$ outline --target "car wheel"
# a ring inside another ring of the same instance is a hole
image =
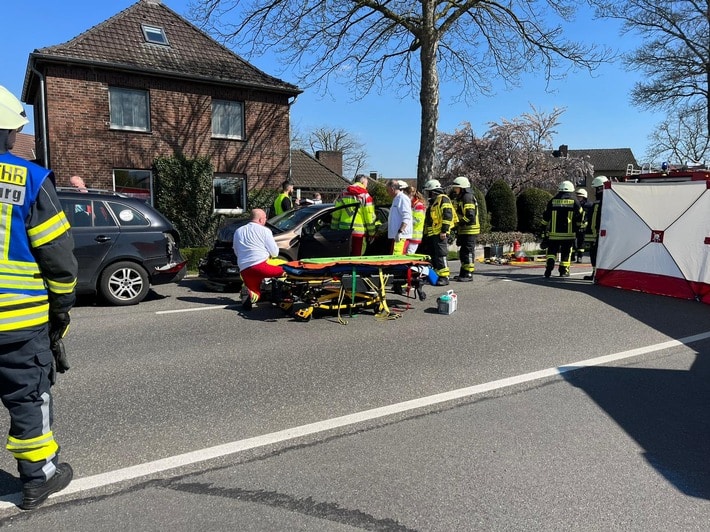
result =
[[[100,278],[99,291],[102,297],[112,305],[121,306],[137,304],[145,298],[149,289],[148,275],[144,268],[137,263],[125,261],[115,263],[107,267],[103,272]]]

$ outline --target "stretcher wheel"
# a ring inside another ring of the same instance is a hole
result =
[[[312,306],[308,306],[306,307],[302,307],[296,310],[293,315],[295,320],[301,322],[308,322],[312,318],[313,310],[314,310]]]

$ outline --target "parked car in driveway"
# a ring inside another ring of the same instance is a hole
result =
[[[78,262],[77,294],[98,294],[111,305],[128,305],[137,304],[145,298],[151,285],[157,285],[180,280],[185,275],[186,262],[179,250],[179,235],[173,225],[159,212],[139,199],[108,192],[82,192],[60,188],[57,192],[64,211],[71,225],[75,244],[74,253]]]
[[[273,232],[275,240],[279,248],[279,257],[287,261],[291,261],[307,258],[348,256],[350,252],[352,229],[340,230],[331,229],[330,225],[332,216],[336,209],[335,204],[316,204],[292,210],[270,218],[265,225]],[[235,291],[240,289],[242,283],[233,249],[233,238],[235,230],[240,226],[249,222],[248,217],[228,222],[219,230],[213,247],[198,266],[200,275],[204,282],[209,288],[217,290]],[[378,230],[374,241],[367,244],[366,255],[380,255],[389,253],[389,243],[387,237],[387,219],[390,207],[376,207]],[[338,209],[347,207],[339,205]]]

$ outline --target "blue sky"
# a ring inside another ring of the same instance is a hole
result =
[[[531,111],[531,104],[539,111],[549,113],[556,107],[566,108],[553,145],[566,144],[572,149],[611,148],[631,148],[639,164],[646,162],[649,132],[663,119],[662,113],[643,111],[629,104],[630,91],[640,74],[628,72],[619,64],[603,66],[592,76],[585,72],[568,76],[565,80],[554,82],[546,93],[544,79],[533,75],[524,76],[519,88],[507,91],[502,86],[494,96],[467,103],[455,103],[452,98],[458,93],[452,84],[442,85],[439,131],[452,132],[464,122],[470,122],[477,135],[485,134],[488,122],[514,118]],[[322,126],[346,130],[356,136],[364,145],[369,157],[365,172],[375,171],[387,178],[416,176],[420,123],[420,106],[415,98],[400,99],[394,91],[371,95],[355,102],[348,86],[330,83],[330,96],[321,97],[314,88],[301,93],[292,109],[291,122],[303,131]],[[93,0],[36,0],[30,3],[8,2],[3,8],[3,20],[15,22],[16,31],[6,38],[0,50],[0,83],[19,96],[21,91],[29,55],[34,49],[63,43],[133,4],[132,0],[97,2]],[[609,21],[593,21],[583,16],[583,21],[573,25],[570,38],[579,39],[586,36],[594,42],[621,49],[633,46],[632,37],[620,38],[617,25]],[[262,57],[249,59],[257,68],[295,84],[295,77],[283,72],[275,58]],[[168,7],[187,18],[189,0],[163,0]]]

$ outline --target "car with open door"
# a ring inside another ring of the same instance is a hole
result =
[[[331,229],[331,220],[336,209],[348,208],[353,206],[336,206],[332,204],[316,204],[288,211],[273,217],[267,221],[266,227],[270,229],[279,248],[279,257],[287,262],[307,258],[350,256],[352,229]],[[234,233],[238,227],[249,222],[248,217],[231,220],[220,228],[214,246],[199,265],[200,276],[208,287],[215,290],[234,291],[239,290],[242,283],[233,249],[233,241]],[[390,207],[376,207],[377,229],[375,237],[367,245],[365,253],[369,255],[380,255],[389,253],[389,242],[387,238],[387,218]]]

